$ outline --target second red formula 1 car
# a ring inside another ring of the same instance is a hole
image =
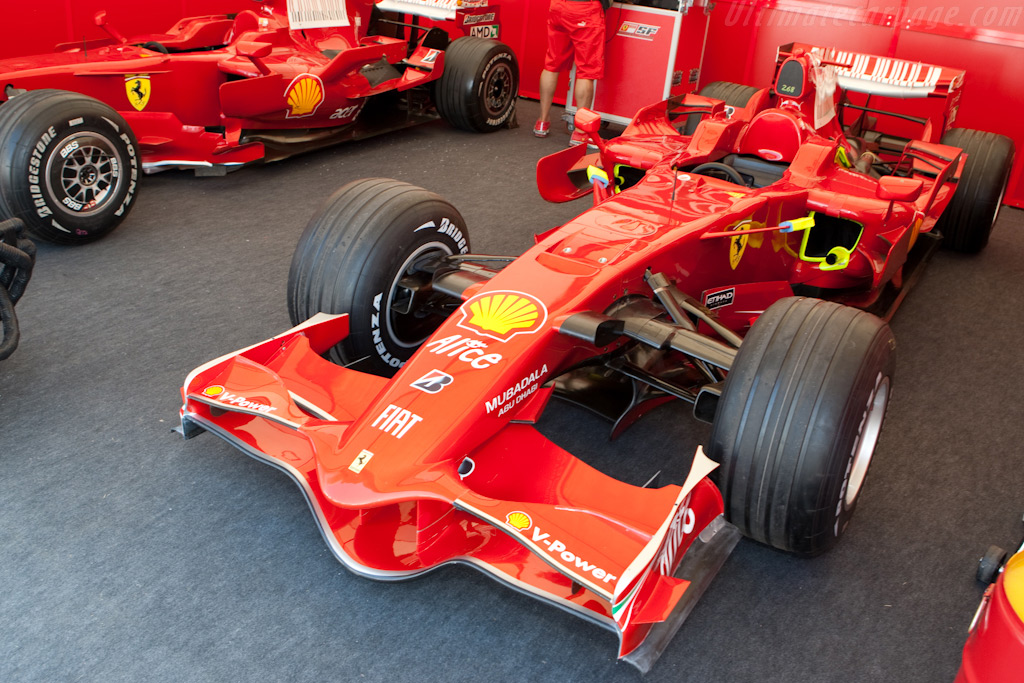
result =
[[[699,95],[643,110],[620,139],[596,142],[600,151],[581,165],[585,149],[568,149],[539,165],[546,195],[574,196],[576,168],[598,188],[595,208],[537,238],[537,243],[518,258],[471,254],[467,227],[456,209],[435,194],[394,180],[370,179],[348,184],[331,197],[303,233],[291,265],[288,306],[295,329],[195,369],[183,385],[182,430],[187,437],[208,430],[298,481],[335,556],[355,573],[380,580],[403,580],[451,563],[467,563],[505,583],[615,631],[621,657],[646,671],[665,646],[741,535],[802,556],[825,552],[842,536],[855,510],[881,430],[892,387],[895,341],[885,321],[856,307],[795,294],[821,294],[867,306],[900,280],[911,246],[965,190],[997,201],[1010,159],[996,156],[996,178],[977,181],[959,146],[907,140],[896,159],[885,158],[895,139],[869,137],[856,148],[833,118],[812,119],[819,88],[834,108],[838,101],[834,67],[812,77],[824,60],[812,50],[793,49],[780,56],[775,83],[743,108]],[[659,404],[681,400],[712,425],[708,444],[662,486],[628,484],[608,476],[546,438],[536,426],[554,395],[611,418],[614,436]],[[951,222],[972,247],[987,237],[997,206],[966,201],[966,215]],[[583,110],[576,123],[593,136],[600,122]],[[957,73],[933,67],[944,88],[955,90]]]
[[[61,244],[80,244],[100,238],[115,228],[133,207],[141,173],[188,167],[203,175],[220,175],[250,162],[280,158],[317,147],[368,136],[441,117],[459,128],[480,132],[496,131],[513,120],[519,68],[512,50],[496,41],[465,35],[452,40],[450,34],[469,33],[481,20],[494,21],[495,9],[481,8],[482,2],[457,3],[453,0],[426,0],[417,4],[393,0],[323,3],[315,22],[303,3],[267,0],[237,14],[185,18],[167,32],[125,38],[99,13],[96,21],[111,35],[108,40],[62,46],[53,54],[0,60],[0,217],[20,217],[34,236]],[[434,17],[437,25],[429,27],[403,21],[402,15],[382,12],[381,7]]]

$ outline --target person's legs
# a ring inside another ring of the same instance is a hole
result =
[[[575,81],[574,95],[577,108],[593,108],[595,92],[595,81],[592,79],[577,77]]]
[[[540,95],[540,108],[539,121],[549,121],[550,112],[559,76],[557,72],[543,70],[540,77],[539,91]]]

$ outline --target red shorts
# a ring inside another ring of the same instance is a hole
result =
[[[576,65],[576,77],[582,79],[601,79],[604,73],[605,23],[604,12],[598,0],[583,1],[575,0],[552,0],[549,11],[547,35],[548,39],[544,69],[556,73],[568,70],[574,61]]]

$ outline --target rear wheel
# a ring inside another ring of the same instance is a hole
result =
[[[725,503],[726,517],[750,538],[796,554],[815,555],[831,547],[845,529],[853,513],[875,449],[890,394],[895,342],[886,323],[863,311],[816,299],[786,298],[774,304],[760,316],[741,345],[719,401],[709,445],[709,456],[721,464],[717,475]]]
[[[118,226],[133,206],[140,167],[135,137],[123,118],[106,104],[80,94],[56,90],[37,90],[16,96],[0,108],[0,217],[20,217],[32,235],[54,243],[72,245],[87,243],[103,237]]]
[[[962,253],[977,253],[987,245],[992,228],[996,220],[1011,170],[1014,153],[1014,142],[1007,137],[988,132],[968,129],[952,129],[942,136],[942,144],[959,147],[969,156],[953,197],[936,224],[936,228],[943,236],[942,246]]]
[[[750,100],[758,91],[756,87],[721,81],[717,81],[708,84],[700,90],[699,95],[723,101],[730,107],[744,107],[748,105]],[[687,122],[683,132],[687,135],[692,135],[701,119],[701,114],[692,114],[687,117]]]
[[[454,40],[445,52],[444,71],[436,86],[435,104],[441,116],[450,124],[460,129],[477,132],[492,132],[507,125],[514,115],[515,101],[518,93],[519,73],[516,57],[509,47],[497,41],[467,36]]]
[[[333,361],[383,376],[392,376],[460,303],[431,289],[432,271],[427,266],[436,258],[469,251],[467,229],[459,212],[441,197],[418,187],[394,180],[374,178],[355,181],[340,188],[310,221],[296,246],[288,278],[288,308],[292,324],[297,324],[319,312],[350,314],[350,335],[329,352]]]

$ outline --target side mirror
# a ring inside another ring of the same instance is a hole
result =
[[[884,176],[879,179],[879,183],[876,196],[880,199],[908,202],[913,202],[920,196],[923,186],[923,180],[919,178],[905,178],[893,176]]]
[[[236,47],[236,52],[241,56],[247,57],[251,59],[261,59],[271,54],[273,47],[271,43],[262,42],[240,41]]]
[[[107,16],[107,12],[104,10],[100,10],[94,16],[94,22],[96,26],[101,28],[116,41],[122,43],[122,44],[127,43],[127,39],[111,26],[108,25],[106,20]]]
[[[574,119],[574,127],[592,136],[597,136],[600,130],[601,122],[600,114],[589,109],[581,108],[577,110]]]
[[[271,54],[273,47],[272,43],[247,41],[238,41],[235,46],[236,53],[241,56],[248,58],[262,75],[265,76],[272,74],[270,68],[263,62],[263,58]]]

